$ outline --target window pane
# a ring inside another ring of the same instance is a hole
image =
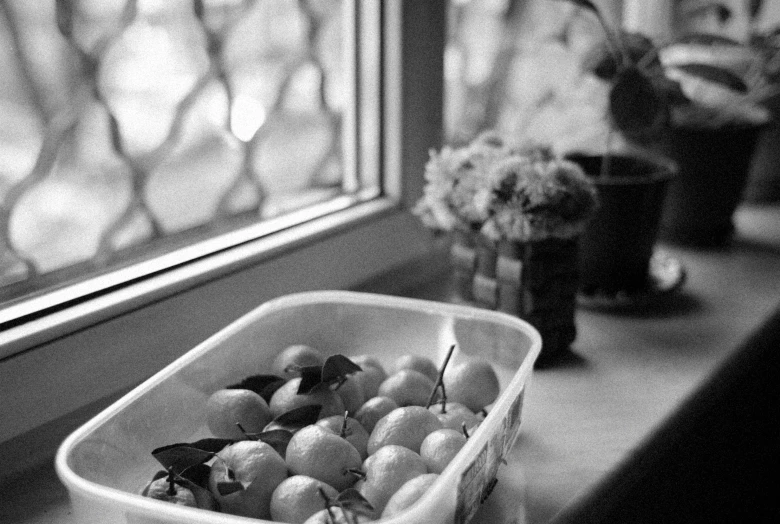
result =
[[[267,224],[250,234],[261,235],[292,223],[279,217],[311,218],[376,193],[377,175],[368,182],[357,178],[355,107],[355,6],[349,0],[85,0],[68,2],[16,0],[0,2],[0,114],[3,120],[0,142],[0,304],[123,268],[244,228]]]

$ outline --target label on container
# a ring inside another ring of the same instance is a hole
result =
[[[523,390],[510,407],[505,417],[499,423],[498,429],[486,443],[469,466],[463,472],[458,487],[455,517],[455,524],[466,524],[471,520],[481,504],[487,499],[495,486],[498,468],[514,444],[519,434],[522,407],[525,390]]]

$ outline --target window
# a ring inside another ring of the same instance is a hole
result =
[[[7,85],[0,108],[7,124],[0,146],[6,152],[0,178],[5,213],[0,220],[4,241],[0,246],[0,301],[7,320],[89,294],[233,244],[238,230],[247,238],[263,236],[283,227],[378,195],[377,168],[357,170],[356,85],[356,49],[354,3],[340,0],[302,1],[270,1],[129,0],[120,2],[3,3],[5,43],[2,63]],[[367,96],[378,89],[377,69],[363,68],[362,87]],[[378,42],[364,36],[360,49],[367,57],[377,53]],[[377,108],[362,104],[360,117],[376,126]],[[364,143],[365,150],[376,150],[376,144]],[[377,14],[363,8],[365,19]]]
[[[134,159],[112,156],[120,172],[129,170],[129,205],[110,204],[130,217],[117,223],[89,255],[87,265],[101,281],[96,289],[82,274],[71,275],[73,267],[83,269],[83,260],[73,257],[63,266],[47,266],[63,285],[30,289],[26,300],[11,298],[0,312],[5,323],[0,331],[0,396],[1,442],[94,402],[128,389],[250,309],[275,296],[301,290],[349,287],[431,253],[430,236],[407,211],[420,192],[423,166],[430,148],[439,146],[441,130],[441,78],[445,11],[441,2],[362,2],[343,0],[346,14],[339,20],[344,30],[354,29],[354,51],[343,74],[355,78],[343,92],[325,93],[329,108],[316,106],[320,120],[341,119],[340,145],[331,148],[317,170],[294,168],[292,162],[304,162],[299,140],[277,138],[277,143],[294,149],[291,153],[267,160],[264,168],[314,176],[317,184],[301,184],[302,191],[267,191],[265,206],[258,212],[261,189],[244,175],[227,176],[217,195],[226,208],[212,203],[210,209],[227,209],[215,222],[204,210],[184,209],[190,215],[170,217],[174,225],[155,231],[149,204],[132,191],[149,179],[134,175]],[[209,51],[214,42],[199,48],[198,71],[213,68],[215,99],[223,103],[218,135],[236,145],[238,167],[262,112],[250,100],[239,103],[240,89],[229,96]],[[125,147],[141,150],[154,138],[141,132],[135,143],[124,143],[128,132],[103,112],[110,153]],[[202,28],[197,2],[127,1],[138,10],[158,7],[164,12],[194,5],[185,23]],[[197,145],[172,153],[184,164],[179,176],[202,169],[204,148]],[[251,4],[288,5],[313,9],[323,2],[232,2],[202,2],[236,10]],[[18,263],[22,250],[3,244],[3,263]],[[301,83],[305,88],[308,76],[323,77],[316,64],[303,70]],[[112,39],[125,37],[128,29],[116,31],[124,23],[120,17],[110,33]],[[143,242],[123,228],[137,224],[140,219]],[[230,98],[242,109],[225,114],[225,100]],[[227,161],[211,159],[209,169],[223,169]],[[29,280],[24,274],[24,266],[11,287]],[[78,2],[107,10],[107,2]],[[185,185],[183,190],[195,194],[208,190]],[[238,186],[250,197],[232,199]],[[16,8],[18,4],[3,3],[4,15]],[[176,69],[166,58],[156,66]],[[153,33],[142,33],[144,43],[156,38]],[[317,126],[310,122],[300,127],[308,133]],[[133,104],[123,108],[132,118]],[[267,123],[274,114],[265,107]]]

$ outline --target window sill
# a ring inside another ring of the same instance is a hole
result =
[[[669,248],[685,265],[690,275],[677,307],[658,314],[632,315],[613,315],[584,310],[577,311],[578,336],[573,348],[578,357],[570,365],[535,373],[523,413],[523,431],[508,462],[519,465],[519,474],[513,476],[503,495],[514,496],[518,523],[548,522],[575,500],[583,497],[620,464],[733,352],[735,348],[777,305],[776,276],[780,270],[780,230],[765,227],[780,220],[780,207],[739,211],[737,218],[738,237],[732,250],[710,251]],[[12,524],[69,523],[67,495],[55,475],[51,462],[40,464],[0,484],[4,497],[0,499],[0,520]],[[366,279],[353,289],[441,300],[447,297],[447,273],[440,254],[428,251],[429,259],[439,265],[415,263],[413,269],[427,268],[427,274],[389,270]],[[106,400],[83,409],[75,419],[60,419],[60,424],[78,425],[107,404]],[[0,444],[0,456],[24,458],[18,449],[9,452],[7,444]],[[411,281],[398,280],[403,275],[414,277]],[[44,435],[55,429],[51,426],[43,428]]]

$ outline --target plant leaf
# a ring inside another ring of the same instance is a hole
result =
[[[55,13],[57,26],[60,32],[65,38],[69,38],[72,36],[73,22],[73,15],[74,9],[73,4],[73,0],[56,0],[55,9],[56,9]]]
[[[690,64],[676,65],[675,67],[687,74],[701,78],[711,82],[717,83],[722,85],[737,92],[744,93],[748,91],[748,87],[742,78],[727,69],[708,64],[692,63]]]
[[[187,469],[210,460],[214,455],[226,446],[235,442],[234,440],[213,438],[200,440],[192,443],[178,443],[165,446],[156,449],[152,451],[152,455],[166,470],[172,468],[175,473],[180,474]]]
[[[290,430],[281,428],[277,429],[273,428],[256,434],[249,434],[247,435],[250,439],[262,441],[270,445],[283,457],[285,458],[287,446],[294,433]]]
[[[220,495],[224,496],[241,491],[245,489],[242,483],[237,481],[226,481],[217,483],[217,489]]]
[[[343,355],[338,354],[328,357],[322,367],[321,380],[323,383],[330,384],[340,382],[350,374],[362,371],[362,368]]]
[[[194,13],[199,22],[203,22],[204,18],[204,13],[205,9],[204,5],[203,0],[193,0],[193,7]]]
[[[208,488],[187,478],[181,477],[177,477],[175,480],[176,484],[188,489],[193,493],[197,507],[201,509],[218,510],[218,503]],[[206,478],[206,483],[208,483],[208,478]]]
[[[289,411],[278,416],[267,426],[265,432],[273,430],[286,430],[294,433],[296,431],[308,425],[314,424],[318,419],[323,406],[319,405],[306,405]]]
[[[637,69],[629,67],[618,73],[610,93],[609,99],[611,119],[619,130],[629,133],[635,133],[650,129],[659,123],[664,116],[666,106],[663,99],[652,82],[650,78]]]
[[[203,462],[190,467],[178,473],[178,476],[190,482],[203,488],[207,488],[211,469],[211,467]]]
[[[338,495],[336,501],[343,509],[348,510],[354,513],[364,515],[373,518],[375,509],[368,500],[364,498],[358,490],[354,488],[347,488]]]
[[[254,392],[263,397],[266,402],[270,402],[270,399],[274,392],[286,382],[284,378],[275,375],[267,374],[269,375],[262,374],[260,375],[254,375],[247,377],[237,384],[228,385],[226,389],[246,389]]]
[[[675,43],[708,45],[726,45],[738,47],[743,45],[738,41],[728,37],[716,34],[696,32],[689,33],[680,37],[675,40]]]
[[[300,376],[301,380],[297,392],[298,394],[302,395],[310,393],[315,387],[322,383],[322,366],[305,366],[300,369]]]

